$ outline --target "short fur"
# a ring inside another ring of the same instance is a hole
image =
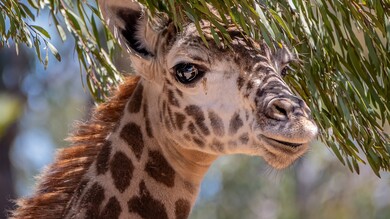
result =
[[[18,208],[12,213],[10,218],[36,219],[40,218],[45,219],[58,218],[62,214],[83,176],[90,166],[99,152],[104,141],[108,134],[114,130],[117,123],[122,115],[124,107],[132,94],[139,80],[139,77],[133,76],[127,76],[124,81],[113,94],[113,96],[104,103],[99,105],[94,109],[90,120],[84,123],[78,124],[75,132],[66,140],[70,142],[70,147],[60,150],[54,163],[46,169],[39,179],[39,182],[34,196],[18,200],[17,204]]]

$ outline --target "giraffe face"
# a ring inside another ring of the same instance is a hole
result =
[[[317,128],[310,116],[310,110],[301,99],[294,95],[283,80],[282,76],[289,62],[293,59],[293,55],[285,48],[272,55],[266,46],[259,47],[255,42],[250,44],[232,30],[233,42],[233,50],[218,48],[210,38],[208,49],[203,43],[194,26],[190,24],[186,28],[180,38],[176,39],[161,63],[164,63],[165,81],[161,98],[164,102],[161,106],[162,118],[167,118],[163,124],[169,136],[183,146],[215,154],[234,154],[239,153],[263,156],[266,161],[275,168],[283,168],[289,165],[306,151],[309,143],[317,134]]]
[[[266,46],[244,40],[236,30],[228,31],[233,39],[232,50],[217,47],[210,36],[208,39],[209,47],[205,46],[193,24],[187,24],[182,32],[177,33],[171,24],[167,23],[159,30],[150,26],[138,7],[129,7],[130,3],[126,5],[116,5],[113,10],[115,25],[122,34],[123,41],[130,47],[133,67],[149,83],[144,87],[145,95],[149,102],[149,112],[154,129],[159,131],[154,136],[173,143],[182,147],[217,155],[238,153],[261,156],[272,166],[279,169],[286,167],[307,151],[308,144],[317,134],[317,127],[310,117],[310,110],[301,99],[293,94],[281,77],[293,56],[286,48],[273,54]],[[208,31],[207,25],[203,25],[204,31]]]

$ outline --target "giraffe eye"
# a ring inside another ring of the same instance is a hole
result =
[[[284,67],[281,71],[281,73],[280,73],[282,77],[284,77],[288,74],[291,69],[292,72],[292,68],[288,66]]]
[[[176,79],[181,83],[186,84],[192,83],[194,82],[202,76],[203,76],[204,72],[200,67],[196,65],[191,63],[180,63],[173,67]]]

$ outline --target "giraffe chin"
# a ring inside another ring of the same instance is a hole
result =
[[[263,147],[262,147],[264,152],[262,156],[267,163],[271,166],[276,169],[281,169],[285,168],[289,166],[306,152],[308,148],[309,142],[303,143],[299,143],[282,141],[268,137],[264,135],[260,135],[257,137],[261,140]]]

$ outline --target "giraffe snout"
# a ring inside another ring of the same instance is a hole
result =
[[[268,117],[279,121],[283,121],[288,120],[294,117],[303,117],[310,118],[311,116],[311,112],[309,108],[305,103],[304,101],[297,97],[293,96],[292,96],[288,98],[276,98],[271,100],[268,104],[266,108],[265,113]]]

